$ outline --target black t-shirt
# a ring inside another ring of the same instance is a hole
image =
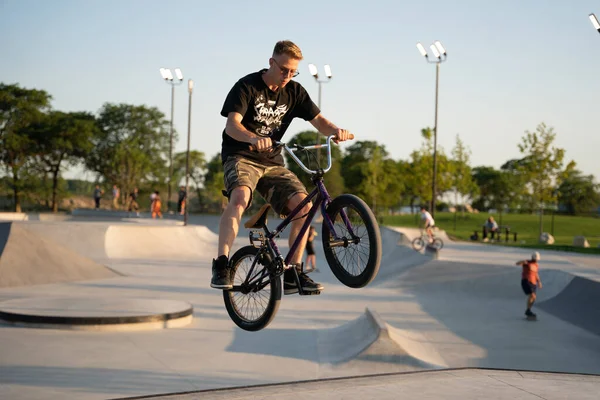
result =
[[[291,81],[276,92],[272,91],[262,79],[262,74],[267,70],[261,70],[241,78],[230,91],[221,110],[221,115],[226,118],[230,112],[238,112],[243,116],[242,125],[248,130],[262,137],[270,136],[274,140],[281,140],[285,132],[294,118],[298,117],[308,121],[314,119],[320,112],[304,88],[297,82]],[[239,155],[258,162],[264,165],[285,165],[280,150],[273,152],[265,152],[261,153],[250,151],[248,142],[240,142],[228,135],[224,130],[222,134],[222,163],[226,161],[229,156]]]

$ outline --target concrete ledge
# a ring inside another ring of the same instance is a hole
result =
[[[101,298],[53,298],[39,297],[5,301],[0,303],[0,321],[13,325],[24,327],[78,330],[112,331],[160,329],[184,326],[190,323],[192,319],[193,307],[188,303],[179,301],[136,298],[107,299]]]

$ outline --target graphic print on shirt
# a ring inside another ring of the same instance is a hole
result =
[[[268,136],[280,127],[283,118],[288,110],[288,106],[284,104],[273,108],[277,102],[270,100],[265,100],[265,96],[261,94],[256,99],[254,107],[255,113],[254,120],[262,125],[257,128],[255,133],[259,136],[264,137]]]

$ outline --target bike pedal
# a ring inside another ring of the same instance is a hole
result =
[[[321,295],[321,291],[311,291],[309,292],[305,291],[302,293],[298,293],[302,296]]]

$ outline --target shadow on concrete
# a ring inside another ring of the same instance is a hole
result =
[[[72,389],[67,393],[103,393],[110,396],[127,395],[157,394],[211,387],[220,388],[232,386],[232,379],[218,371],[214,376],[204,376],[173,372],[158,373],[146,370],[128,369],[91,368],[87,367],[77,368],[69,368],[57,366],[43,366],[1,365],[0,370],[0,385],[35,386],[48,389],[54,392],[64,388]],[[246,377],[241,380],[247,383],[240,383],[240,378],[235,379],[236,385],[244,384],[249,385],[263,382]],[[144,387],[144,393],[140,393],[140,387]],[[228,373],[235,374],[235,370]]]

